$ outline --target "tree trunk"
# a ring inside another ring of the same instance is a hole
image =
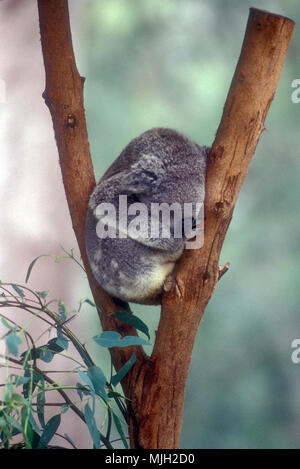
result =
[[[205,208],[205,238],[203,248],[196,250],[186,250],[178,263],[175,274],[174,288],[163,296],[161,317],[152,354],[149,358],[140,347],[125,349],[110,349],[114,366],[118,369],[128,360],[134,350],[137,356],[137,362],[122,382],[124,393],[130,399],[128,408],[131,448],[177,448],[179,444],[186,382],[195,337],[201,317],[218,281],[219,273],[219,256],[237,198],[263,128],[265,119],[274,95],[295,23],[286,17],[251,8],[241,53],[224,108],[223,114],[209,158],[207,170]],[[103,330],[117,330],[125,335],[137,333],[134,329],[115,320],[108,313],[120,309],[96,283],[90,269],[85,251],[84,232],[87,203],[95,182],[89,148],[83,104],[83,81],[77,71],[72,46],[67,0],[38,0],[41,36],[46,75],[45,100],[51,112],[58,149],[64,184],[71,217],[83,261],[98,310]]]

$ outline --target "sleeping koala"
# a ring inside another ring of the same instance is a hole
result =
[[[108,169],[95,187],[89,201],[86,223],[86,250],[94,276],[103,289],[112,296],[124,301],[145,304],[160,304],[165,280],[173,270],[176,262],[191,239],[204,231],[199,222],[204,199],[206,163],[210,148],[196,144],[177,131],[165,128],[154,128],[145,132],[130,142]]]

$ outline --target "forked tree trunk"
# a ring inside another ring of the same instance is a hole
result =
[[[129,431],[132,448],[177,448],[179,444],[186,382],[195,337],[201,317],[218,281],[220,253],[238,195],[263,128],[265,119],[274,95],[295,23],[286,17],[251,8],[241,53],[224,108],[223,114],[209,158],[207,171],[205,209],[205,238],[203,247],[198,250],[187,250],[178,263],[175,275],[174,289],[163,297],[161,317],[152,354],[149,358],[140,347],[125,349],[110,349],[114,366],[118,369],[129,359],[133,351],[137,354],[137,362],[122,382],[124,393],[128,397]],[[93,278],[86,256],[84,238],[85,219],[88,199],[95,182],[89,147],[83,103],[83,80],[77,71],[72,46],[67,0],[38,0],[41,37],[46,76],[45,100],[51,112],[67,200],[74,229],[95,301],[98,306],[100,319],[104,330],[116,329],[124,334],[136,334],[135,330],[113,319],[108,313],[118,310],[118,306],[102,291]]]

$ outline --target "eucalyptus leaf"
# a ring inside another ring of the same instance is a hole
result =
[[[123,347],[135,345],[151,345],[148,341],[136,336],[126,336],[122,338],[118,332],[112,331],[105,331],[100,335],[94,336],[93,339],[98,345],[109,348],[114,347]]]
[[[76,448],[76,446],[74,442],[69,435],[65,433],[64,436],[70,443],[72,446]]]
[[[94,393],[95,393],[95,389],[92,381],[88,375],[81,370],[78,370],[78,373],[82,381],[87,384]]]
[[[40,388],[37,395],[37,412],[39,421],[43,429],[44,427],[45,429],[45,422],[44,418],[45,410],[45,388],[44,379],[43,376],[40,382]]]
[[[31,425],[33,430],[40,436],[41,432],[41,431],[38,426],[33,416],[32,412],[30,412],[29,415],[29,421]]]
[[[61,421],[61,415],[59,414],[54,416],[47,422],[47,423],[41,436],[38,444],[37,449],[44,449],[49,443],[53,437],[59,426]]]
[[[48,347],[42,347],[37,351],[39,352],[37,356],[35,357],[40,359],[46,363],[50,363],[52,360],[54,356],[53,352],[48,349],[46,348]]]
[[[6,345],[8,349],[9,353],[17,357],[19,354],[19,347],[22,343],[22,341],[20,337],[16,334],[14,333],[10,333],[6,338]]]
[[[48,295],[49,291],[37,291],[36,293],[43,299],[45,299],[47,296]]]
[[[37,372],[33,370],[29,370],[27,367],[24,374],[24,378],[29,378],[29,381],[23,384],[23,394],[25,398],[26,398],[30,397],[28,396],[33,393],[38,383],[41,379],[43,379],[42,375]]]
[[[49,255],[48,254],[45,254],[41,255],[35,258],[30,264],[28,268],[25,280],[25,283],[27,283],[31,274],[34,264],[35,266],[36,261],[42,257],[49,257]]]
[[[114,386],[116,386],[124,377],[128,372],[132,366],[133,366],[136,361],[136,355],[133,353],[131,357],[124,365],[111,379],[111,384]]]
[[[30,381],[30,377],[18,376],[17,375],[14,383],[15,386],[17,386],[23,385],[29,382]]]
[[[94,416],[92,412],[88,403],[87,403],[84,408],[84,412],[85,420],[89,430],[89,432],[92,438],[94,446],[96,449],[100,449],[100,434],[97,428],[97,427]]]
[[[128,324],[140,331],[144,333],[148,338],[150,341],[150,336],[148,326],[139,318],[130,312],[128,311],[123,311],[119,312],[116,312],[112,315],[114,316],[121,322],[127,323]]]
[[[1,318],[1,321],[4,326],[10,330],[15,331],[18,329],[16,326],[13,326],[9,324],[5,318]]]
[[[54,338],[49,340],[47,344],[41,346],[30,350],[30,356],[28,360],[29,361],[35,359],[40,359],[45,362],[47,363],[51,362],[54,356],[54,354],[58,354],[64,350],[65,349],[58,344],[57,343],[57,338]],[[21,355],[21,357],[25,359],[26,355],[26,352]]]
[[[100,394],[103,398],[108,399],[108,397],[104,388],[107,381],[105,376],[103,372],[100,367],[96,366],[93,366],[88,369],[87,375],[91,380],[93,384],[96,393]]]
[[[24,292],[18,285],[12,284],[11,284],[13,288],[18,294],[20,296],[23,298],[25,297],[25,293]]]
[[[9,425],[16,429],[20,432],[24,431],[23,430],[22,425],[16,420],[11,416],[7,414],[5,415],[5,419]]]
[[[65,322],[67,318],[67,308],[65,304],[60,300],[59,299],[58,306],[58,311],[60,318],[62,322]]]
[[[122,428],[121,423],[119,419],[115,413],[113,413],[113,419],[118,432],[126,449],[128,449],[128,444],[126,440],[125,435]]]
[[[76,384],[77,388],[76,390],[80,399],[81,400],[82,400],[84,395],[90,395],[91,393],[89,389],[85,388],[82,384],[77,382]]]
[[[85,299],[81,300],[81,303],[86,303],[93,307],[96,307],[96,305],[93,301],[88,298],[83,298]]]
[[[67,338],[62,335],[61,335],[57,337],[56,341],[56,345],[57,345],[64,350],[67,350],[68,348],[69,342]]]

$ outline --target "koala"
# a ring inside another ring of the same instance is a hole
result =
[[[206,163],[210,148],[193,142],[178,131],[166,128],[153,128],[133,139],[110,166],[98,183],[90,197],[87,213],[85,237],[87,254],[93,274],[101,287],[113,297],[121,301],[145,304],[160,304],[165,282],[170,276],[188,241],[195,237],[198,215],[196,206],[203,205],[205,190]],[[183,209],[188,205],[193,208],[186,213]]]

